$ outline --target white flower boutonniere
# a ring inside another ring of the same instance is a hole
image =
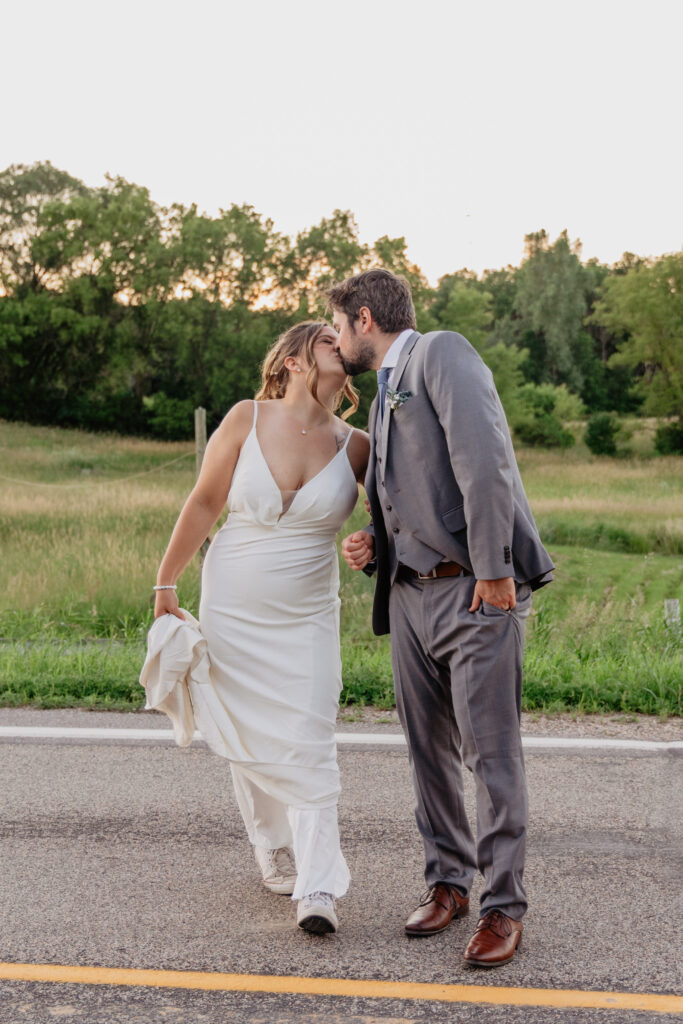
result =
[[[412,392],[408,391],[397,391],[388,386],[386,394],[386,399],[389,406],[392,411],[396,411],[402,405],[410,398],[413,397]]]

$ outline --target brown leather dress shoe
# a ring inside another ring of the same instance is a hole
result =
[[[432,887],[421,897],[419,906],[409,917],[405,926],[406,935],[418,937],[436,934],[446,928],[453,919],[465,916],[469,911],[469,898],[463,897],[454,889],[446,883],[439,883]]]
[[[521,921],[517,921],[496,910],[491,910],[479,920],[477,928],[464,953],[464,960],[471,965],[483,967],[496,967],[510,962],[521,945],[523,926]]]

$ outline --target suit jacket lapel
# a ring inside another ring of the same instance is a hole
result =
[[[376,395],[371,404],[368,421],[368,433],[373,447],[377,441],[378,421],[378,398]]]
[[[377,428],[378,414],[378,400],[376,396],[371,405],[368,422],[368,433],[371,441],[369,458],[365,481],[365,488],[367,493],[370,494],[370,488],[375,488],[376,454],[378,430]]]

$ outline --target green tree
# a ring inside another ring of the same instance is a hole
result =
[[[430,310],[437,329],[458,331],[482,354],[489,343],[490,329],[493,321],[492,296],[489,292],[479,289],[476,284],[463,278],[459,273],[442,277],[439,281]]]
[[[40,232],[39,222],[46,206],[55,201],[65,202],[74,197],[88,195],[90,191],[82,182],[47,162],[30,165],[12,165],[0,173],[0,283],[7,294],[25,294],[28,290],[36,291],[50,284],[50,274],[35,251],[36,239]]]
[[[584,328],[579,337],[576,355],[583,379],[580,395],[589,412],[612,411],[623,413],[635,412],[642,402],[632,391],[632,373],[628,367],[609,365],[609,358],[616,352],[618,339],[604,326],[596,323],[589,316],[584,322]],[[625,254],[621,262],[611,268],[593,259],[583,266],[588,307],[591,312],[598,300],[601,286],[611,274],[624,273],[636,258]]]
[[[485,270],[479,286],[491,296],[491,310],[493,318],[491,323],[489,345],[501,344],[521,349],[525,347],[524,326],[515,308],[517,268],[509,267],[499,270]]]
[[[492,372],[497,390],[508,419],[512,424],[518,415],[520,407],[520,390],[524,382],[523,367],[528,355],[526,350],[503,344],[499,342],[484,349],[481,353],[482,358]]]
[[[570,244],[566,230],[551,244],[546,231],[541,231],[525,236],[526,251],[525,259],[516,275],[515,311],[522,320],[522,329],[533,333],[535,339],[524,335],[523,344],[530,350],[530,359],[535,363],[530,377],[537,382],[566,383],[571,390],[580,391],[583,383],[583,377],[578,356],[582,342],[581,338],[583,321],[587,311],[586,292],[587,282],[579,259],[580,243]]]
[[[80,400],[100,379],[106,368],[112,343],[112,329],[107,320],[98,314],[96,289],[88,288],[79,293],[66,296],[46,291],[30,292],[20,297],[7,297],[0,301],[0,416],[16,419],[21,418],[36,422],[69,422],[65,405],[82,407]]]
[[[92,406],[93,425],[104,425],[105,410],[120,408],[119,393],[128,409],[126,420],[130,426],[131,408],[137,404],[136,426],[141,422],[141,407],[134,377],[148,337],[134,335],[127,322],[149,325],[152,318],[136,316],[135,310],[143,304],[151,307],[168,296],[172,283],[170,262],[163,235],[162,213],[150,199],[148,191],[119,178],[107,180],[105,187],[51,200],[43,205],[38,213],[32,252],[49,277],[50,290],[44,294],[50,311],[30,340],[34,350],[31,375],[25,373],[19,383],[28,400],[43,387],[42,404],[58,403],[57,419],[87,425],[87,406]],[[138,351],[133,351],[132,338],[138,342]]]
[[[336,209],[330,218],[323,218],[319,224],[298,234],[291,252],[281,261],[281,292],[289,297],[289,305],[299,318],[324,318],[327,304],[324,294],[325,289],[330,285],[364,269],[369,263],[369,249],[360,243],[355,218],[351,212]]]
[[[507,268],[496,270],[485,270],[482,276],[481,287],[491,295],[491,306],[494,322],[498,323],[505,318],[513,317],[515,310],[515,303],[517,288],[516,277],[517,269],[507,265]]]
[[[112,296],[125,305],[135,304],[154,297],[162,299],[168,295],[172,284],[171,259],[165,239],[164,212],[152,201],[147,189],[120,178],[107,178],[106,186],[66,200],[56,200],[46,204],[39,218],[40,233],[34,247],[40,259],[56,277],[64,290],[74,280],[97,279],[99,290]]]
[[[224,305],[241,304],[249,306],[264,300],[274,285],[274,279],[286,250],[283,238],[274,229],[272,221],[263,218],[249,205],[234,205],[221,211],[217,218],[200,215],[195,204],[189,208],[174,206],[171,212],[171,227],[175,237],[170,246],[175,268],[175,278],[186,296],[197,294]]]
[[[515,344],[506,344],[497,339],[493,329],[493,295],[477,279],[476,275],[466,270],[440,278],[429,312],[435,322],[436,329],[453,330],[464,335],[479,353],[491,371],[502,403],[509,419],[514,420],[518,409],[518,391],[524,380],[522,368],[528,356],[527,351],[518,349]]]
[[[591,320],[607,328],[619,339],[617,352],[610,358],[610,365],[627,367],[636,373],[636,390],[644,399],[644,410],[656,416],[676,416],[683,427],[683,251],[652,261],[643,261],[622,274],[614,274],[605,280]]]

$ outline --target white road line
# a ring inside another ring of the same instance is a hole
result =
[[[173,731],[166,729],[125,728],[105,727],[98,728],[88,727],[61,727],[17,726],[0,726],[0,738],[44,739],[73,739],[97,741],[118,740],[138,740],[168,742],[174,739]],[[199,733],[195,733],[195,740],[201,739]]]
[[[158,728],[70,727],[0,726],[0,739],[37,739],[105,741],[147,741],[172,743],[174,739],[173,730]],[[522,741],[525,749],[563,749],[572,750],[603,749],[666,752],[683,749],[683,741],[660,741],[604,738],[598,737],[559,737],[525,736]],[[342,732],[336,734],[336,741],[340,745],[406,746],[404,736],[399,733]],[[194,736],[194,742],[202,742],[201,736],[197,731]]]
[[[616,739],[596,737],[578,737],[574,738],[529,736],[522,739],[524,749],[614,749],[667,752],[672,750],[683,749],[683,741],[659,741],[624,739]]]

